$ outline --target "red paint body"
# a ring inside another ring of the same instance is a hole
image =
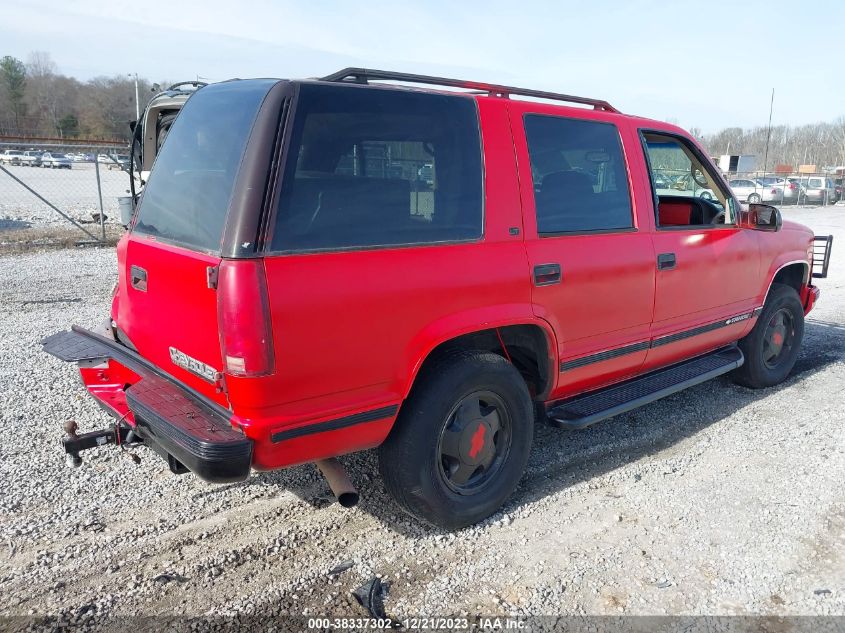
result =
[[[656,229],[654,201],[639,132],[640,127],[690,138],[675,126],[608,112],[477,95],[485,170],[484,237],[473,243],[267,256],[260,260],[266,285],[275,366],[271,374],[254,378],[225,374],[225,391],[171,362],[170,346],[216,370],[223,371],[217,290],[207,284],[207,268],[219,265],[220,259],[129,232],[117,246],[120,282],[111,317],[142,355],[179,381],[231,410],[231,422],[254,441],[253,468],[273,469],[375,447],[389,434],[395,416],[273,443],[270,435],[403,403],[425,358],[439,345],[464,334],[512,325],[535,325],[544,332],[553,369],[545,400],[549,402],[609,384],[735,342],[753,327],[756,316],[692,337],[559,372],[559,363],[687,330],[759,308],[778,269],[793,262],[807,265],[811,231],[788,222],[780,232],[762,232],[734,226]],[[528,147],[521,117],[527,113],[600,120],[614,124],[619,130],[626,161],[635,228],[625,232],[538,237]],[[82,369],[82,377],[90,392],[119,417],[128,414],[123,388],[138,377],[113,361],[107,369]],[[560,262],[564,281],[560,284],[536,288],[531,280],[534,265]],[[136,290],[128,282],[132,265],[146,269],[149,279],[147,291]],[[657,253],[677,253],[677,267],[669,272],[655,269]],[[818,295],[805,276],[802,299],[808,312]],[[684,208],[666,209],[665,225],[684,220]]]

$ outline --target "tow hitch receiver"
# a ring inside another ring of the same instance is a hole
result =
[[[66,456],[66,463],[72,467],[78,467],[83,463],[79,453],[83,450],[111,444],[115,444],[121,447],[126,444],[133,444],[143,442],[135,433],[133,429],[122,423],[118,423],[111,428],[81,434],[77,434],[78,426],[75,420],[69,420],[64,425],[65,434],[62,441]],[[140,461],[137,456],[131,455],[134,461]]]

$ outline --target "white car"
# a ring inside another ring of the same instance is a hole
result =
[[[43,152],[34,150],[27,150],[22,153],[19,159],[19,164],[24,166],[39,167],[41,164],[41,157]]]
[[[758,179],[733,179],[728,183],[737,198],[742,202],[752,203],[771,202],[780,202],[782,189],[779,187],[771,185],[766,185]]]
[[[782,189],[783,193],[783,197],[782,202],[787,203],[793,203],[797,202],[798,196],[800,189],[798,186],[785,178],[779,177],[761,177],[756,179],[766,187],[776,187]],[[778,203],[782,200],[778,199]]]
[[[41,155],[41,167],[57,168],[62,168],[71,169],[71,160],[64,154],[56,152],[47,152]]]
[[[18,150],[7,150],[0,154],[0,163],[3,163],[11,165],[19,165],[21,162],[21,157],[23,156],[23,152]]]

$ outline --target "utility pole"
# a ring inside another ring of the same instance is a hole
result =
[[[767,133],[767,137],[765,149],[764,160],[764,177],[767,172],[767,163],[769,147],[771,132],[771,124],[773,107],[774,91],[773,87],[770,104],[770,109]]]
[[[134,76],[136,114],[136,121],[140,119],[140,111],[139,94],[138,73],[128,73],[129,78]]]

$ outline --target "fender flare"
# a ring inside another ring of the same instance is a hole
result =
[[[765,292],[762,296],[762,301],[759,305],[764,306],[769,293],[777,275],[783,268],[797,264],[803,265],[804,271],[802,282],[805,286],[810,280],[810,265],[806,258],[806,253],[803,258],[795,259],[795,253],[788,253],[785,257],[779,258],[773,263],[768,272],[766,278],[768,280],[765,288]]]
[[[407,346],[400,369],[404,380],[399,386],[399,393],[403,399],[407,398],[422,366],[437,347],[461,336],[502,327],[523,325],[539,327],[544,334],[548,348],[550,385],[550,389],[554,388],[557,375],[557,338],[550,324],[535,315],[531,304],[507,304],[473,309],[446,316],[431,323],[421,330]]]

